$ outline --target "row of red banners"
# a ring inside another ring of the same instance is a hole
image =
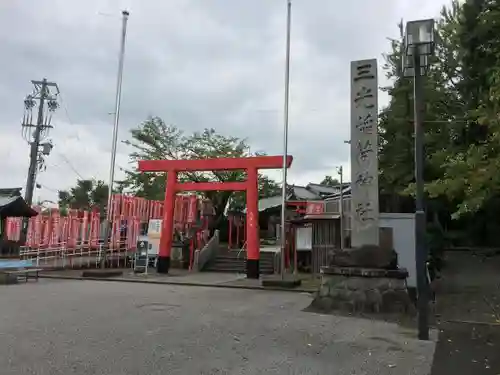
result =
[[[26,243],[29,248],[45,248],[64,247],[70,249],[74,249],[81,246],[87,246],[91,248],[98,248],[100,239],[104,238],[104,228],[101,224],[101,219],[98,210],[86,211],[69,209],[67,216],[61,216],[58,209],[51,209],[34,217],[29,219]],[[124,245],[131,250],[135,250],[141,222],[145,223],[150,219],[161,219],[163,214],[163,201],[148,201],[143,198],[124,195],[114,195],[112,199],[110,247],[115,248]],[[177,230],[184,232],[197,221],[200,208],[204,211],[197,196],[176,196],[174,215],[174,224]],[[22,218],[6,218],[6,235],[9,240],[16,241],[20,239],[22,223]]]
[[[67,216],[63,217],[56,208],[29,219],[26,245],[32,248],[51,248],[61,246],[71,249],[81,246],[98,247],[100,239],[104,238],[104,228],[101,224],[100,213],[96,210],[90,211],[69,210]],[[113,195],[112,200],[110,246],[116,248],[124,243],[128,249],[135,250],[141,224],[151,219],[161,219],[163,214],[163,201],[149,201],[143,198],[124,195]],[[196,195],[176,196],[174,215],[174,226],[178,231],[185,232],[199,219],[199,214],[207,216],[208,208],[206,202],[201,202]],[[20,239],[22,223],[21,218],[8,218],[6,222],[6,235],[9,240],[16,241]],[[324,202],[307,202],[306,209],[306,214],[322,214],[324,210]]]
[[[111,217],[115,218],[119,216],[132,217],[137,217],[142,221],[147,221],[150,219],[158,219],[162,218],[164,205],[164,201],[151,201],[144,198],[117,194],[112,196],[111,209]],[[198,212],[200,212],[201,216],[205,216],[212,211],[211,206],[207,200],[203,201],[197,196],[193,194],[191,195],[180,195],[176,196],[174,212],[174,222],[179,223],[185,223],[192,224],[196,222],[198,218]]]
[[[83,217],[78,217],[82,214],[80,211],[78,216],[74,215],[69,215],[63,218],[57,211],[49,215],[39,215],[29,219],[26,242],[26,246],[32,248],[49,249],[61,247],[69,249],[75,249],[81,247],[88,247],[94,249],[99,248],[99,240],[103,238],[102,236],[104,228],[101,224],[99,214],[95,212],[83,212]],[[140,222],[138,218],[121,216],[112,221],[111,226],[110,247],[115,249],[125,244],[128,249],[133,250],[136,248],[137,237],[139,234]],[[20,238],[22,223],[22,218],[8,218],[6,222],[6,234],[8,239],[17,242]],[[122,230],[126,226],[126,231]]]

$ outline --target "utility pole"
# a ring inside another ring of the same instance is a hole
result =
[[[34,87],[33,92],[27,96],[24,102],[25,108],[22,124],[22,133],[24,138],[30,145],[30,162],[28,172],[25,195],[25,200],[30,207],[32,205],[37,173],[44,164],[44,160],[43,156],[50,154],[53,145],[49,142],[42,144],[40,142],[46,138],[53,127],[51,124],[52,115],[58,107],[57,96],[60,90],[55,82],[48,82],[45,78],[41,81],[31,81]],[[38,99],[38,111],[36,124],[33,124],[33,109],[36,105]],[[25,220],[23,227],[23,241],[27,228],[27,220]]]
[[[340,237],[341,243],[340,247],[342,251],[343,250],[345,241],[344,234],[344,220],[343,199],[343,167],[341,166],[339,167],[338,167],[337,171],[340,177],[340,197],[339,204],[340,226]]]
[[[110,166],[109,174],[108,195],[105,225],[105,236],[100,260],[101,268],[105,268],[107,257],[107,249],[110,243],[112,206],[111,208],[114,180],[117,146],[117,141],[119,125],[119,121],[121,101],[122,81],[124,62],[125,50],[126,34],[129,12],[125,10],[122,13],[122,31],[121,36],[118,69],[115,101],[114,124],[112,138],[112,144]]]

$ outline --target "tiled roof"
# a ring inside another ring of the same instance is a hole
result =
[[[14,197],[2,195],[0,195],[0,208],[4,206],[6,206],[10,204],[15,201],[19,197]]]
[[[8,196],[0,196],[0,217],[27,217],[36,216],[38,213],[30,207],[27,204],[22,197],[18,196],[6,197]]]
[[[345,185],[344,184],[343,192],[343,196],[346,197],[350,196],[351,192],[351,187],[350,182],[347,186]],[[325,198],[325,201],[334,200],[339,199],[340,195],[340,191],[335,194],[333,194]]]
[[[317,200],[321,199],[321,196],[315,192],[311,191],[305,187],[293,185],[289,187],[289,194],[294,196],[296,199],[301,200]]]
[[[335,186],[331,186],[320,184],[309,183],[306,187],[307,189],[319,194],[334,194],[338,192],[340,187],[340,185]]]
[[[0,188],[0,196],[9,196],[7,197],[14,196],[21,196],[21,192],[22,188],[21,187],[18,187],[14,188]]]

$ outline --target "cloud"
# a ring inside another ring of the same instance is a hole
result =
[[[29,147],[20,135],[23,99],[31,90],[30,80],[46,78],[59,84],[64,105],[55,116],[52,138],[56,148],[47,160],[48,168],[38,178],[44,187],[37,194],[44,199],[56,199],[55,190],[70,187],[78,177],[108,179],[113,110],[120,28],[120,8],[127,6],[130,12],[126,51],[120,131],[120,139],[126,138],[129,130],[150,115],[156,115],[188,132],[214,126],[220,133],[248,139],[252,149],[280,155],[283,148],[283,99],[286,1],[282,0],[178,0],[170,2],[157,0],[101,1],[26,0],[22,2],[1,2],[0,7],[0,41],[3,63],[0,72],[0,155],[4,162],[1,167],[2,186],[25,186]],[[437,16],[443,1],[432,0],[386,0],[383,7],[379,2],[364,0],[340,2],[328,0],[294,0],[293,7],[289,151],[296,158],[288,179],[296,184],[320,180],[326,174],[334,174],[335,166],[342,165],[349,174],[348,146],[343,143],[349,136],[349,64],[351,60],[377,57],[382,65],[382,53],[388,50],[387,36],[397,37],[400,18],[415,19]],[[120,146],[118,164],[127,164],[127,150]],[[279,170],[269,174],[280,181]],[[381,106],[388,101],[381,96]]]

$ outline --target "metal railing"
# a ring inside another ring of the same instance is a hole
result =
[[[216,256],[218,249],[220,245],[219,235],[219,231],[216,230],[213,236],[201,250],[196,250],[194,253],[194,260],[192,268],[193,271],[201,271],[206,264]]]
[[[84,244],[78,244],[73,248],[68,248],[64,242],[51,247],[43,248],[32,248],[25,246],[21,247],[19,253],[19,257],[24,260],[29,260],[38,267],[47,269],[76,268],[96,268],[100,266],[100,260],[102,259],[103,245],[99,244],[97,247]],[[119,268],[128,266],[130,262],[128,258],[129,252],[126,250],[125,243],[119,243],[117,247],[114,247],[107,250],[107,260],[108,266]]]

